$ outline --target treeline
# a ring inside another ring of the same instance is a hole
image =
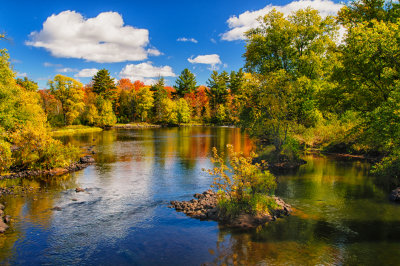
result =
[[[106,69],[102,69],[93,77],[90,84],[84,85],[72,78],[61,75],[56,75],[53,80],[49,80],[49,89],[37,91],[41,97],[41,103],[49,122],[52,127],[58,127],[75,124],[104,127],[112,126],[117,123],[145,122],[169,125],[176,125],[184,123],[198,123],[231,124],[238,121],[237,101],[245,76],[241,69],[237,72],[233,71],[229,74],[225,71],[220,73],[214,71],[207,83],[208,87],[204,86],[198,86],[194,74],[187,69],[183,70],[173,87],[165,86],[164,78],[160,77],[154,85],[148,86],[140,81],[132,82],[128,79],[121,79],[116,83]],[[19,82],[20,86],[35,87],[35,83],[26,79]]]
[[[245,57],[245,70],[251,74],[252,81],[245,84],[244,102],[240,115],[239,123],[265,143],[274,147],[273,152],[268,154],[267,159],[296,160],[301,150],[313,148],[328,151],[346,153],[367,154],[384,158],[373,170],[376,174],[400,178],[400,30],[400,11],[399,4],[381,0],[356,0],[341,9],[337,17],[322,18],[317,11],[309,8],[295,12],[287,16],[274,10],[260,18],[260,26],[247,32],[247,40]]]

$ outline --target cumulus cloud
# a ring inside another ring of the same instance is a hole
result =
[[[94,68],[90,68],[88,69],[84,69],[80,70],[77,74],[74,75],[74,77],[93,77],[98,71],[98,69]]]
[[[218,54],[212,54],[208,55],[199,55],[193,58],[194,57],[191,57],[187,59],[190,63],[195,64],[205,64],[210,65],[210,69],[215,70],[213,69],[218,69],[218,65],[222,64],[222,63]]]
[[[282,6],[267,5],[267,6],[259,10],[253,11],[247,11],[243,13],[238,16],[232,16],[227,20],[228,26],[231,29],[221,35],[221,39],[226,41],[243,40],[245,39],[244,33],[252,28],[259,26],[259,22],[257,20],[258,17],[263,16],[274,9],[287,15],[291,13],[300,9],[304,9],[310,7],[319,11],[321,16],[325,17],[329,15],[336,15],[337,13],[343,5],[335,3],[329,0],[301,0],[297,1],[294,1],[286,5]]]
[[[90,61],[105,63],[129,61],[137,61],[147,59],[148,55],[159,55],[161,54],[156,48],[147,49],[149,44],[149,33],[147,29],[140,29],[124,24],[123,18],[119,13],[113,12],[103,12],[93,18],[84,18],[80,13],[68,10],[51,16],[43,23],[43,28],[40,32],[35,31],[30,34],[30,40],[25,42],[27,45],[44,48],[50,52],[54,57],[75,58],[81,58]]]
[[[182,42],[189,42],[198,43],[198,41],[196,39],[192,38],[180,37],[182,38],[178,38],[177,41]]]
[[[119,74],[120,78],[128,78],[133,81],[138,80],[142,81],[148,84],[153,84],[156,80],[150,78],[167,77],[175,77],[175,74],[170,66],[162,66],[158,67],[152,65],[152,62],[145,62],[138,64],[129,64],[124,67]]]

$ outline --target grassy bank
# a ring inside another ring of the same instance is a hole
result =
[[[102,128],[96,127],[92,127],[80,125],[71,125],[73,126],[68,126],[60,128],[53,128],[51,132],[52,136],[57,136],[70,135],[84,133],[95,132],[99,132],[103,130]]]

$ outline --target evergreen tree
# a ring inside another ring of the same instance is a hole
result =
[[[196,79],[194,74],[190,72],[191,71],[186,68],[185,68],[177,79],[176,81],[176,85],[173,87],[176,89],[176,93],[179,97],[183,97],[186,93],[194,92],[196,88]]]
[[[92,79],[93,84],[92,88],[93,92],[98,93],[96,94],[100,95],[106,99],[113,100],[111,101],[115,100],[116,94],[116,86],[113,78],[111,78],[109,71],[105,69],[100,69],[97,73]]]
[[[226,71],[222,71],[219,75],[218,72],[214,70],[207,82],[207,86],[208,85],[210,89],[208,92],[210,99],[211,106],[214,110],[219,104],[223,104],[226,102],[226,98],[228,94],[229,75]]]

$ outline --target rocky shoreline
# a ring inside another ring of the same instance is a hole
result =
[[[81,157],[78,162],[74,163],[73,163],[69,166],[65,168],[59,168],[48,170],[25,170],[20,172],[14,173],[7,175],[0,176],[0,180],[9,179],[24,178],[38,176],[55,176],[64,174],[81,170],[87,167],[95,162],[94,158],[90,155],[86,155],[86,156]],[[0,196],[2,193],[1,192],[0,190]]]
[[[207,190],[201,194],[197,193],[193,195],[194,199],[187,201],[171,201],[168,207],[173,208],[177,211],[185,213],[188,216],[196,219],[217,221],[227,227],[247,229],[255,228],[266,223],[277,219],[289,215],[292,210],[290,205],[286,203],[281,199],[277,197],[273,197],[277,203],[278,207],[270,214],[256,216],[245,213],[241,214],[236,217],[227,217],[217,208],[217,193],[211,190]]]
[[[8,215],[4,215],[4,205],[0,204],[0,233],[4,233],[8,228],[10,226],[6,225],[10,222],[10,217]]]

